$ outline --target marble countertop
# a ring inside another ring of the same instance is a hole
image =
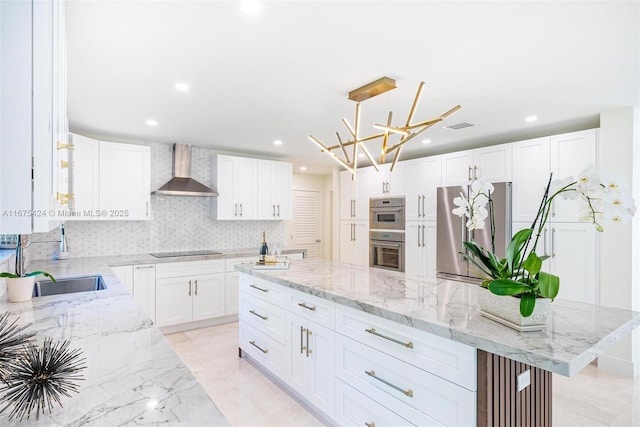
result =
[[[480,315],[475,293],[483,290],[476,285],[446,280],[431,282],[409,278],[403,273],[324,260],[299,260],[291,263],[289,270],[253,270],[250,264],[236,265],[236,270],[314,295],[431,333],[518,361],[566,376],[573,376],[622,337],[628,334],[640,324],[640,313],[631,311],[560,300],[553,301],[545,330],[534,332],[518,332]]]
[[[36,341],[40,345],[46,336],[56,340],[71,339],[70,348],[81,348],[88,368],[83,371],[84,380],[79,383],[79,393],[63,399],[64,408],[55,405],[51,415],[41,416],[38,425],[56,426],[99,425],[112,426],[119,425],[230,425],[166,340],[112,272],[109,266],[122,261],[122,257],[71,258],[63,261],[32,261],[28,270],[45,270],[57,277],[102,274],[108,287],[106,290],[35,298],[28,302],[10,304],[6,299],[6,294],[0,296],[0,314],[9,311],[12,319],[20,317],[19,324],[34,323],[30,330],[37,332]],[[6,414],[0,414],[0,425],[22,424],[16,420],[8,421]]]

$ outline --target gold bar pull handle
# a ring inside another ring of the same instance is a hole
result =
[[[307,330],[302,326],[300,326],[300,354],[303,354],[304,350],[306,350],[306,348],[303,344],[303,333]]]
[[[413,348],[413,342],[410,341],[405,343],[405,342],[396,339],[376,332],[377,331],[373,328],[369,329],[365,329],[365,331],[369,333],[401,345],[408,348]]]
[[[299,306],[308,310],[312,311],[316,311],[316,307],[314,306],[307,306],[306,303],[302,302],[303,303],[298,303],[298,307]]]
[[[376,427],[376,426],[375,422],[365,422],[365,426],[368,427]]]
[[[373,370],[369,370],[371,371],[365,371],[366,374],[377,380],[398,391],[409,397],[413,397],[413,391],[410,389],[404,390],[404,389],[393,384],[388,381],[376,376],[376,372]]]
[[[268,349],[264,349],[259,346],[254,342],[256,341],[249,341],[249,343],[258,349],[263,353],[266,354],[268,353]]]
[[[264,316],[259,314],[253,310],[250,310],[249,312],[254,315],[262,319],[263,320],[268,320],[268,316]]]
[[[60,164],[61,169],[64,169],[69,167],[69,162],[65,161],[66,160],[62,160],[61,159]]]
[[[58,141],[56,143],[56,149],[59,150],[64,149],[69,150],[73,150],[74,148],[74,144],[70,143],[66,144],[64,144]]]
[[[257,286],[253,284],[250,284],[250,287],[266,293],[267,291],[268,293],[269,289],[264,289]]]

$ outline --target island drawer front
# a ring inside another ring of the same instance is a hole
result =
[[[331,301],[289,288],[287,300],[288,304],[287,310],[300,316],[318,323],[333,330],[335,327],[335,303]]]
[[[341,426],[392,426],[396,427],[403,426],[414,426],[418,425],[410,422],[400,416],[391,410],[361,393],[340,380],[336,380],[336,408],[335,421]],[[419,425],[428,425],[429,424],[423,423]]]
[[[283,344],[286,343],[287,328],[285,311],[281,308],[265,301],[254,297],[241,291],[240,296],[239,318],[242,322],[246,322],[261,332],[270,337]]]
[[[186,261],[182,262],[160,263],[156,264],[156,277],[161,278],[184,277],[196,275],[211,274],[225,272],[225,259],[218,259],[216,260]]]
[[[388,354],[470,390],[476,391],[476,349],[470,346],[443,338],[426,332],[341,305],[336,306],[336,331]]]
[[[406,419],[419,425],[424,425],[424,421],[412,418],[412,412],[395,410],[394,402],[400,402],[413,408],[432,419],[427,425],[456,425],[467,426],[474,425],[476,420],[476,393],[459,386],[349,338],[336,334],[336,374],[337,378],[353,386],[374,400],[380,402]]]
[[[241,273],[239,281],[239,290],[253,296],[281,307],[285,307],[286,295],[286,288],[280,285],[272,283],[256,277]]]
[[[279,378],[284,378],[286,371],[286,360],[287,352],[286,347],[243,322],[239,323],[239,345],[242,350],[248,354],[261,365],[273,373]]]

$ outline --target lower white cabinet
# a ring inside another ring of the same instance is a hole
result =
[[[141,264],[139,265],[133,265],[117,266],[111,267],[112,270],[145,312],[154,323],[156,320],[155,316],[156,310],[156,291],[155,264]]]
[[[369,264],[369,230],[367,221],[342,221],[340,224],[340,262],[368,266]]]
[[[290,363],[285,380],[288,384],[306,398],[318,409],[330,418],[334,415],[335,396],[334,385],[334,366],[335,332],[319,324],[292,313],[288,313]]]
[[[436,279],[436,239],[437,237],[435,221],[407,221],[406,225],[405,248],[405,271],[409,276],[425,279]]]
[[[180,262],[163,264],[158,264],[156,272],[156,324],[160,327],[223,316],[225,312],[225,260]],[[186,276],[185,272],[193,272]]]
[[[225,281],[225,314],[227,315],[238,314],[239,283],[239,274],[235,269],[235,265],[250,262],[256,261],[257,256],[250,257],[228,258],[225,261],[226,270]]]

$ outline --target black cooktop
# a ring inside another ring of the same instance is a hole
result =
[[[179,257],[190,256],[214,255],[222,254],[222,252],[215,251],[211,250],[198,250],[194,251],[189,251],[173,252],[151,253],[149,254],[157,258]]]

